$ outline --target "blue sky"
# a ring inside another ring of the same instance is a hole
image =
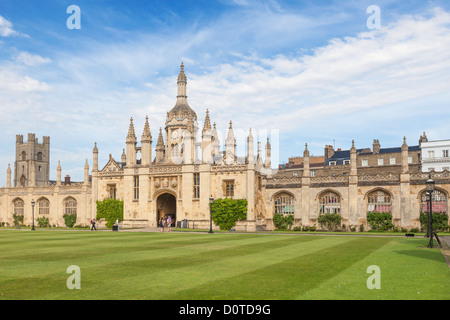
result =
[[[405,135],[409,145],[417,145],[420,134],[425,131],[430,140],[450,139],[450,3],[445,1],[303,1],[249,0],[192,1],[22,0],[1,0],[0,5],[0,119],[1,123],[0,158],[0,186],[6,185],[6,170],[9,162],[13,170],[15,155],[15,135],[33,133],[42,141],[42,136],[51,136],[51,179],[56,179],[56,166],[60,159],[64,177],[68,173],[75,180],[82,180],[85,160],[91,167],[94,142],[98,143],[101,168],[110,155],[119,160],[125,143],[130,117],[134,118],[136,134],[140,138],[148,114],[155,147],[160,126],[164,127],[166,113],[174,106],[176,98],[176,78],[183,60],[188,78],[188,101],[198,115],[200,129],[208,108],[224,142],[229,121],[233,121],[239,152],[243,155],[249,127],[263,143],[267,134],[272,140],[272,164],[287,162],[289,157],[302,155],[307,142],[312,155],[322,155],[326,144],[349,150],[353,138],[358,148],[371,147],[373,139],[378,139],[383,147],[399,147]],[[68,30],[66,22],[70,15],[65,12],[71,4],[81,8],[81,30]],[[370,30],[367,26],[369,5],[378,5],[381,11],[381,29]]]

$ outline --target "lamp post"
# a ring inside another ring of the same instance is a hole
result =
[[[208,233],[214,233],[212,229],[212,207],[214,200],[215,199],[211,196],[209,199],[210,215],[210,229]]]
[[[434,180],[431,179],[431,175],[429,175],[429,179],[426,182],[426,191],[428,195],[429,205],[428,204],[429,210],[428,223],[428,227],[429,241],[428,248],[433,248],[433,238],[432,219],[432,195],[434,191],[434,187],[435,183]]]
[[[32,229],[30,230],[34,231],[35,230],[34,223],[34,212],[35,202],[33,198],[31,202],[32,208]]]

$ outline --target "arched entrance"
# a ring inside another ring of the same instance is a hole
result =
[[[164,193],[160,195],[159,195],[157,199],[157,214],[156,216],[157,220],[157,224],[161,218],[166,218],[170,216],[172,220],[172,226],[175,226],[176,218],[176,200],[175,196],[169,193]]]

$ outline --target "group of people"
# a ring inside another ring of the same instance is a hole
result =
[[[171,216],[166,216],[168,217],[162,217],[160,218],[158,223],[160,228],[161,228],[160,232],[164,232],[164,228],[167,227],[168,231],[171,231],[172,220]]]
[[[96,219],[94,218],[95,219],[91,219],[91,229],[90,229],[91,231],[96,230],[94,231],[98,230],[96,228]],[[118,218],[114,224],[114,226],[117,226],[117,231],[119,231],[119,220]]]

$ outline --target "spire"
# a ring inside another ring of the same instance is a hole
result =
[[[310,155],[308,148],[308,144],[306,143],[305,143],[305,147],[304,154],[303,152],[304,157],[309,157]]]
[[[228,142],[234,141],[234,135],[232,125],[232,121],[230,121],[229,125],[229,129],[227,137],[227,141],[230,141]]]
[[[133,119],[131,116],[130,121],[129,129],[127,137],[127,141],[132,140],[136,140],[135,130],[134,129]]]
[[[184,72],[184,65],[182,61],[180,69],[181,67],[181,69],[177,79],[178,89],[178,93],[177,98],[187,98],[186,94],[186,90],[187,78]]]
[[[202,132],[205,133],[205,131],[210,130],[211,130],[211,124],[209,115],[209,111],[207,108],[206,113],[206,114],[203,130]]]
[[[146,120],[142,136],[142,141],[148,142],[152,140],[152,138],[149,125],[148,116],[146,116]]]
[[[157,146],[163,146],[164,148],[164,142],[162,132],[162,128],[160,128],[159,136],[158,137]]]

